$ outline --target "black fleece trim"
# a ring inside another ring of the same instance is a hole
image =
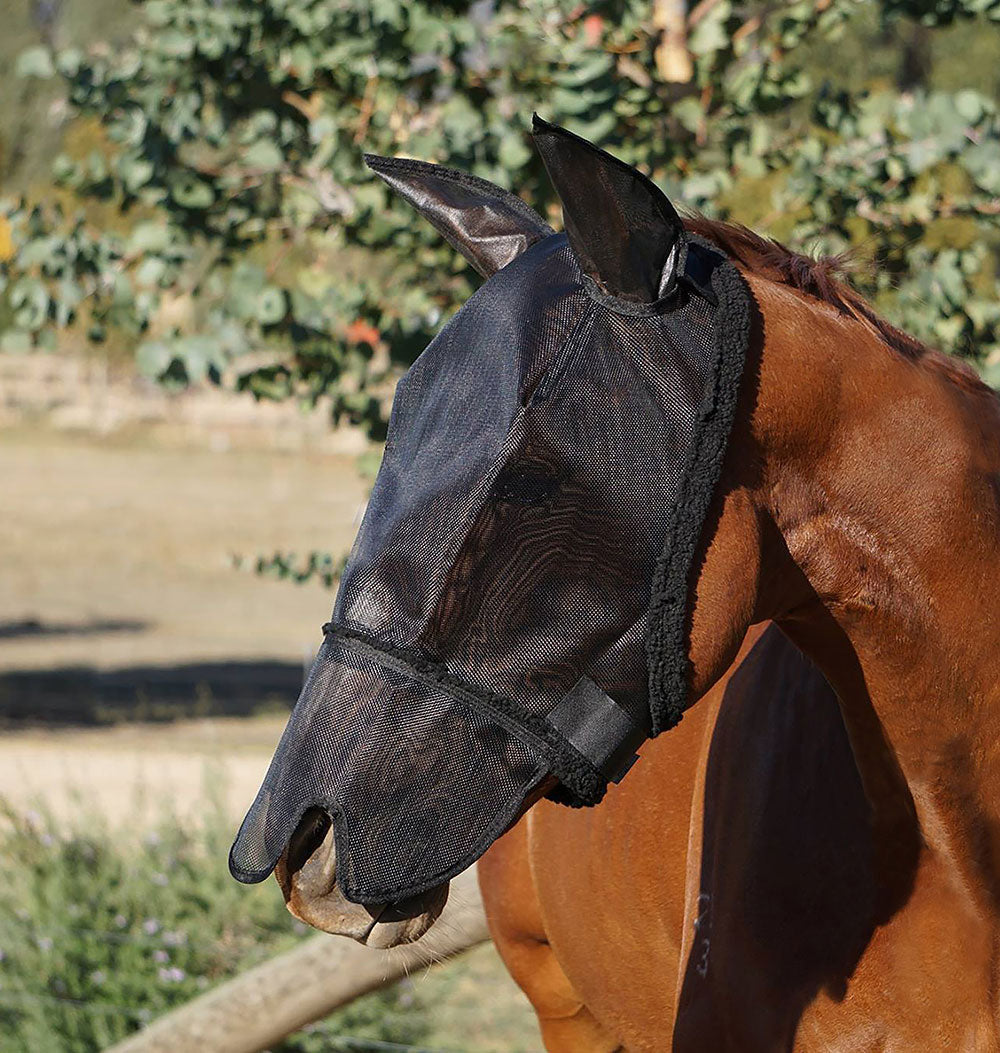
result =
[[[687,632],[688,593],[695,554],[714,493],[719,481],[735,414],[749,341],[751,321],[751,293],[742,275],[730,261],[724,259],[712,272],[711,285],[720,302],[714,319],[716,343],[712,364],[712,379],[700,408],[678,495],[666,529],[664,549],[653,576],[647,643],[652,737],[678,724],[688,703],[689,666]],[[704,246],[719,254],[718,248],[706,242]]]
[[[503,725],[515,734],[518,725],[546,747],[546,760],[551,774],[560,781],[562,792],[553,791],[552,798],[574,806],[585,806],[598,803],[607,791],[608,779],[569,743],[542,717],[524,708],[512,699],[468,683],[452,674],[443,664],[416,649],[397,646],[377,639],[366,633],[331,621],[323,626],[324,634],[358,641],[405,664],[419,674],[423,680],[437,683],[462,695],[471,695],[486,709],[504,718]],[[523,741],[537,749],[539,744],[522,736]]]

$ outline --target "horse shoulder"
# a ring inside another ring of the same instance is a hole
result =
[[[560,1013],[600,1024],[596,1037],[547,1046],[551,1050],[615,1050],[791,1049],[802,1017],[817,1000],[840,1000],[874,930],[869,812],[834,693],[815,669],[776,627],[752,630],[732,668],[676,729],[643,747],[639,764],[597,809],[570,810],[542,801],[483,861],[481,872],[488,913],[502,956],[544,1019]]]

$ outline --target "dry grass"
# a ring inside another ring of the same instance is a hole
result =
[[[0,466],[4,513],[0,518],[0,716],[13,731],[0,738],[0,793],[19,806],[41,794],[60,812],[81,792],[114,823],[126,816],[143,787],[150,802],[168,800],[180,816],[197,818],[205,763],[212,762],[224,777],[227,809],[237,818],[256,790],[307,661],[319,642],[319,626],[329,615],[333,595],[318,586],[297,587],[232,570],[231,555],[284,547],[344,549],[349,545],[367,489],[352,457],[237,449],[217,454],[200,447],[156,445],[145,437],[103,440],[85,435],[25,429],[0,432]],[[127,717],[167,718],[193,713],[252,713],[268,704],[279,713],[252,719],[204,719],[157,725],[135,723],[102,729],[78,726]]]
[[[271,659],[302,664],[318,645],[320,624],[328,618],[333,595],[317,586],[297,588],[233,571],[232,553],[254,554],[279,548],[343,550],[350,544],[367,490],[351,456],[238,450],[216,453],[197,448],[171,448],[46,431],[0,431],[0,475],[4,513],[0,517],[0,626],[35,621],[38,630],[0,637],[0,671],[80,665],[101,669],[185,663],[211,659]]]

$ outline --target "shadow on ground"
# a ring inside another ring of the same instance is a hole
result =
[[[93,619],[87,622],[78,623],[60,622],[43,622],[37,619],[30,618],[8,622],[0,622],[0,640],[43,637],[86,636],[111,633],[130,633],[143,631],[149,628],[150,622],[134,619]]]
[[[301,663],[274,661],[220,661],[163,666],[145,665],[108,670],[74,666],[43,670],[11,670],[0,672],[0,727],[109,724],[124,721],[161,721],[210,716],[247,716],[290,709],[302,685],[304,671]]]

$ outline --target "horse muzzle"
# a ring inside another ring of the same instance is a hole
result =
[[[360,905],[347,900],[337,885],[336,856],[332,824],[326,813],[318,809],[310,809],[302,819],[275,867],[275,876],[281,888],[288,910],[298,919],[322,931],[351,938],[364,945],[384,949],[414,942],[419,939],[433,926],[448,901],[449,887],[447,883],[405,900],[390,903]]]
[[[326,636],[255,801],[242,824],[229,856],[231,874],[245,883],[264,880],[284,855],[288,872],[323,884],[351,903],[400,911],[400,905],[438,889],[473,864],[537,796],[549,775],[559,780],[561,790],[598,800],[608,781],[626,770],[644,733],[591,681],[582,680],[545,716],[523,710],[511,701],[455,680],[445,667],[333,627]],[[329,865],[308,862],[321,841],[330,840]]]
[[[359,639],[328,632],[281,740],[263,783],[230,851],[230,871],[239,881],[258,882],[267,877],[284,854],[287,871],[330,883],[335,877],[308,863],[318,835],[331,844],[328,856],[336,861],[336,886],[346,901],[374,908],[400,904],[433,891],[476,861],[519,813],[524,802],[553,766],[547,743],[506,715],[494,712],[474,693],[447,682],[434,672]]]

